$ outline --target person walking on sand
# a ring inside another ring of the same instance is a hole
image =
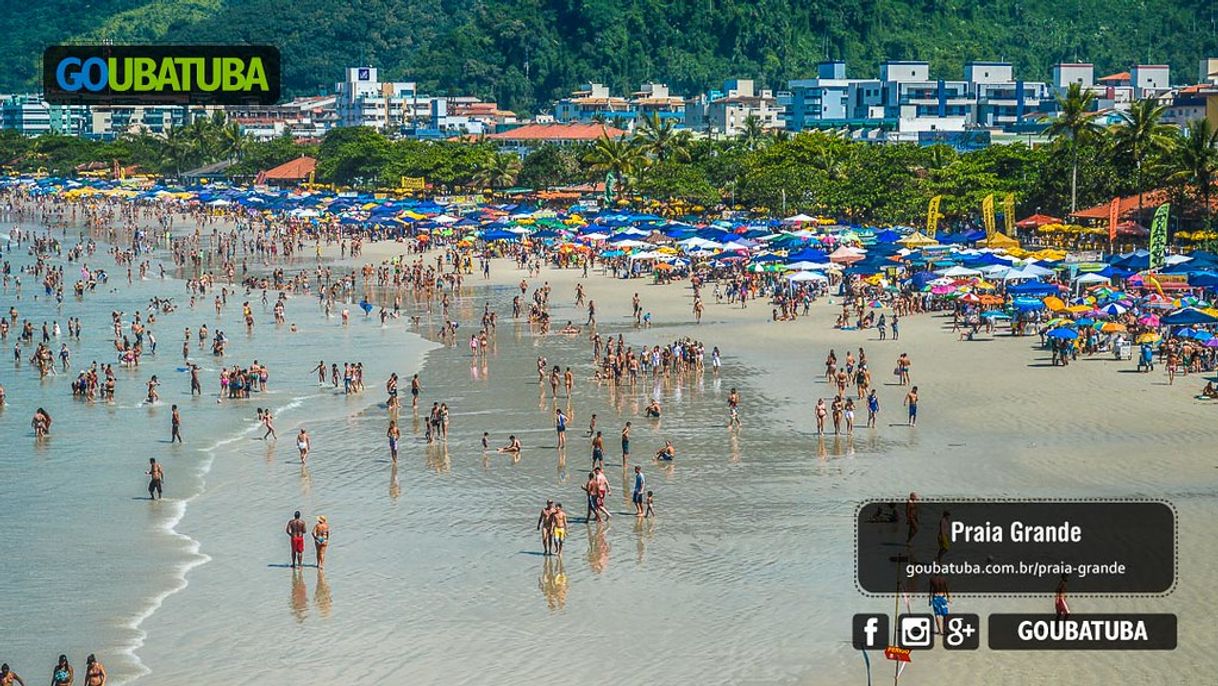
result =
[[[636,517],[644,517],[645,477],[641,470],[641,466],[636,465],[634,469],[634,482],[632,492],[632,501],[634,505],[636,513]]]
[[[162,466],[156,462],[155,458],[149,458],[149,469],[146,473],[150,478],[148,486],[149,498],[150,500],[162,498],[162,491],[164,475]]]
[[[286,524],[285,531],[290,540],[291,560],[290,568],[303,567],[304,536],[307,530],[306,524],[301,517],[300,511],[296,511],[292,519]]]
[[[546,505],[540,513],[535,530],[541,531],[541,538],[543,546],[543,555],[550,555],[552,552],[554,519],[555,511],[552,500],[547,500]]]
[[[730,429],[734,428],[738,429],[742,426],[739,417],[739,411],[740,397],[736,388],[732,388],[727,399],[728,411],[728,418],[727,427]]]
[[[567,419],[561,408],[556,408],[555,428],[556,428],[558,448],[561,449],[565,448],[565,438]]]
[[[604,441],[602,432],[597,431],[592,441],[592,466],[595,468],[604,464]]]
[[[627,465],[630,453],[630,442],[631,422],[627,421],[621,432],[621,444],[623,465]]]
[[[316,523],[312,531],[312,535],[315,546],[315,555],[317,568],[320,569],[324,568],[325,558],[330,536],[330,528],[325,515],[318,515]]]
[[[301,428],[298,435],[297,441],[297,445],[300,457],[301,464],[305,464],[310,450],[311,444],[310,438],[304,428]]]
[[[817,431],[817,435],[823,435],[825,428],[825,420],[827,413],[827,409],[823,398],[819,398],[815,407],[815,412]]]
[[[904,403],[908,408],[908,425],[912,427],[916,426],[918,405],[918,386],[913,386],[910,391],[906,394]]]
[[[873,388],[869,393],[867,398],[868,416],[867,428],[875,428],[877,424],[878,415],[880,408],[877,392]]]
[[[558,555],[562,555],[564,540],[565,542],[567,523],[567,516],[563,508],[561,503],[557,503],[554,510],[552,532],[553,530],[553,552]]]

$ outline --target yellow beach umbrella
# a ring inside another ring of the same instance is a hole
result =
[[[1162,338],[1158,333],[1150,332],[1140,334],[1135,341],[1140,344],[1145,343],[1152,343],[1157,342]]]
[[[1043,302],[1049,311],[1056,312],[1066,309],[1066,304],[1062,299],[1056,296],[1050,296],[1043,299]]]

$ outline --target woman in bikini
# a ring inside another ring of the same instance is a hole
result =
[[[325,554],[328,546],[328,542],[330,531],[325,514],[317,516],[317,523],[313,529],[312,534],[315,545],[315,551],[317,567],[320,569],[324,567]]]

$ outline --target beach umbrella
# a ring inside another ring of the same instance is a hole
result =
[[[1099,330],[1104,333],[1111,333],[1124,332],[1127,330],[1125,325],[1117,322],[1105,322]]]
[[[1136,340],[1138,344],[1158,342],[1161,338],[1160,334],[1153,332],[1146,332],[1138,336]]]
[[[1156,315],[1146,315],[1137,320],[1138,323],[1144,326],[1157,327],[1160,323],[1160,318]]]
[[[1117,303],[1111,303],[1099,309],[1098,311],[1109,316],[1119,316],[1123,314],[1127,311],[1127,308]]]
[[[1076,323],[1079,326],[1087,327],[1092,325],[1096,322],[1093,319],[1086,317],[1077,320]]]
[[[373,310],[373,305],[365,300],[361,300],[359,303],[359,307],[364,311],[367,316]]]
[[[1218,318],[1195,308],[1189,307],[1171,313],[1161,318],[1161,323],[1167,325],[1185,325],[1210,324],[1218,322]]]
[[[1218,337],[1214,337],[1216,338],[1211,338],[1204,343],[1204,347],[1211,348],[1218,348]]]
[[[989,311],[983,312],[980,316],[984,318],[993,319],[1009,319],[1012,317],[1006,313],[999,310],[991,310]]]
[[[1208,342],[1214,338],[1214,334],[1204,330],[1199,330],[1193,336],[1194,340],[1201,342]]]
[[[1064,327],[1058,327],[1047,332],[1046,336],[1050,338],[1070,340],[1078,338],[1078,332],[1072,329]]]
[[[1189,327],[1186,327],[1179,329],[1175,332],[1175,336],[1182,338],[1191,338],[1196,336],[1197,331]]]

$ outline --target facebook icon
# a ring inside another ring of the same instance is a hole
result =
[[[858,650],[881,649],[887,646],[889,631],[888,616],[881,614],[854,614],[853,619],[853,626],[852,637],[853,647]]]

